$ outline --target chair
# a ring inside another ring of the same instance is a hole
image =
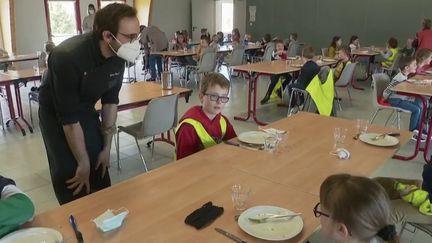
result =
[[[428,235],[432,237],[432,225],[430,224],[421,224],[409,222],[404,222],[402,225],[401,230],[399,235],[402,236],[402,235],[405,230],[407,230],[412,233],[416,233],[415,232],[417,229],[422,231]],[[414,228],[413,231],[408,230],[407,227],[409,225]]]
[[[34,86],[28,94],[29,110],[30,116],[30,120],[33,127],[34,125],[32,111],[32,102],[40,103],[39,102],[39,98],[38,100],[39,94],[39,90],[35,87]]]
[[[391,78],[395,72],[396,73],[397,73],[399,69],[399,62],[402,55],[398,52],[391,66],[390,67],[386,67],[382,66],[382,72],[386,72]]]
[[[231,57],[227,62],[227,66],[229,70],[229,76],[231,77],[233,71],[230,67],[234,66],[241,65],[243,64],[245,59],[244,58],[245,50],[243,47],[239,47],[234,49],[233,49]]]
[[[186,78],[188,75],[188,71],[195,72],[195,83],[198,84],[198,80],[200,75],[205,73],[214,72],[214,71],[216,67],[216,52],[214,48],[206,48],[197,66],[187,66],[186,69]],[[191,80],[187,80],[185,85],[187,85],[190,81]]]
[[[271,61],[272,57],[272,54],[275,48],[275,46],[273,42],[269,42],[266,46],[263,56],[253,56],[252,59],[252,63],[264,61]]]
[[[405,113],[410,113],[409,111],[396,107],[391,106],[388,102],[384,101],[383,97],[382,96],[383,92],[390,82],[390,79],[388,75],[384,73],[378,73],[372,75],[373,92],[372,98],[372,102],[376,109],[372,116],[370,120],[370,124],[372,124],[378,113],[379,112],[383,110],[389,110],[392,112],[391,113],[387,119],[385,125],[385,127],[392,116],[395,111],[396,113],[396,121],[398,129],[400,129],[400,113],[404,112]]]
[[[127,77],[122,79],[126,80],[126,83],[131,83],[136,81],[136,63],[134,62],[130,62],[126,61],[125,64],[125,68],[127,73]],[[130,72],[130,68],[132,68],[133,66],[133,77],[131,77]]]
[[[349,98],[351,106],[352,104],[352,100],[350,92],[349,87],[350,82],[353,80],[356,67],[357,63],[348,63],[343,70],[340,77],[337,82],[336,81],[335,87],[340,88],[346,88]],[[338,104],[340,110],[342,110],[342,109],[339,96],[337,92],[337,89],[335,89],[336,96],[336,100]]]
[[[120,145],[119,136],[120,132],[124,132],[134,137],[145,171],[149,171],[140,147],[137,140],[152,137],[152,159],[154,152],[154,140],[156,135],[166,132],[168,132],[176,127],[177,123],[177,116],[178,94],[171,95],[165,96],[151,100],[146,110],[144,117],[142,121],[128,126],[118,126],[117,135],[116,152],[117,150],[117,165],[119,170],[121,170],[119,149]]]
[[[328,48],[321,48],[321,52],[323,57],[328,57]]]

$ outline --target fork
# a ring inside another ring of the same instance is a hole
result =
[[[371,138],[372,141],[374,141],[385,138],[385,136],[397,136],[401,135],[398,133],[391,132],[387,133],[381,134]]]
[[[300,213],[293,213],[295,214],[278,215],[272,215],[265,217],[261,218],[257,218],[249,217],[248,219],[253,222],[259,223],[263,223],[268,221],[266,220],[273,219],[286,218],[290,218],[294,217],[299,216],[302,214]]]

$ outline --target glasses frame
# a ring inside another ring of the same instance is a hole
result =
[[[214,94],[204,93],[205,96],[208,96],[211,101],[217,101],[215,102],[220,101],[222,103],[228,103],[230,98],[226,96],[219,96]]]
[[[131,43],[135,41],[140,39],[141,37],[141,33],[126,34],[124,33],[118,32],[118,34],[122,34],[121,35],[128,38],[129,39],[129,43]]]
[[[314,216],[318,218],[322,216],[324,216],[330,218],[332,217],[330,215],[319,210],[318,209],[318,208],[320,204],[320,202],[319,202],[314,206],[313,210]]]

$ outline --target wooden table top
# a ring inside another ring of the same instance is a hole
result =
[[[160,84],[152,82],[145,82],[143,81],[130,84],[123,84],[119,94],[119,101],[118,110],[123,110],[146,105],[150,100],[164,96],[172,94],[176,94],[183,95],[189,94],[193,91],[187,88],[175,87],[171,90],[163,90]],[[96,110],[100,110],[101,106],[100,101],[96,105]]]
[[[32,69],[22,69],[20,70],[9,70],[6,72],[0,71],[0,83],[9,83],[19,79],[23,80],[27,80],[29,81],[31,80],[40,79],[44,69],[42,69],[38,72],[36,72]]]
[[[3,58],[0,58],[0,64],[5,63],[14,62],[25,61],[34,60],[38,60],[38,55],[35,53],[33,53],[31,54],[16,55],[12,56]]]
[[[300,71],[303,64],[301,60],[285,60],[287,61],[279,60],[275,60],[271,61],[267,61],[255,63],[247,64],[240,65],[231,67],[236,71],[254,72],[268,74],[278,74],[294,72]],[[335,64],[337,61],[335,60],[330,62],[324,61],[317,61],[318,66],[327,66]],[[313,59],[317,60],[318,56]]]
[[[237,214],[232,205],[230,187],[234,184],[249,184],[252,190],[248,206],[263,205],[273,205],[283,207],[302,214],[304,225],[302,233],[289,242],[303,242],[313,233],[319,224],[319,220],[313,216],[312,209],[319,199],[317,190],[327,175],[341,172],[368,175],[386,161],[394,152],[396,148],[380,148],[367,145],[352,139],[355,132],[355,121],[325,117],[308,113],[300,113],[272,124],[273,127],[290,131],[290,147],[288,151],[280,154],[271,154],[264,151],[252,151],[224,144],[218,145],[138,176],[88,196],[36,216],[33,222],[25,225],[29,227],[49,227],[60,231],[65,239],[71,238],[76,243],[73,232],[68,223],[69,214],[74,214],[86,242],[131,242],[141,239],[146,242],[228,242],[228,239],[214,231],[214,227],[220,227],[240,237],[248,242],[265,242],[248,235],[240,229],[233,218]],[[223,215],[208,227],[198,231],[183,222],[187,215],[210,200],[216,205],[224,207],[225,211]],[[130,212],[123,226],[119,230],[104,234],[98,231],[91,220],[108,209],[117,209],[125,206]],[[351,160],[343,161],[329,155],[333,141],[332,129],[337,126],[347,127],[349,131],[346,140],[346,147],[352,154]],[[400,141],[403,145],[409,138],[410,132],[397,131],[401,133]],[[372,125],[371,131],[386,132],[392,130]]]
[[[355,50],[351,53],[352,55],[363,56],[375,56],[380,54],[380,51],[385,51],[386,49],[387,48],[377,47],[362,47],[360,48]]]
[[[420,84],[418,84],[411,82],[406,81],[398,84],[391,89],[393,91],[397,92],[401,92],[410,94],[414,94],[426,96],[432,96],[432,82],[428,82]],[[432,76],[428,75],[416,75],[413,77],[409,79],[421,81],[424,80],[432,80]]]
[[[181,50],[176,51],[172,50],[168,51],[150,52],[152,53],[150,54],[161,55],[165,57],[177,57],[188,56],[192,56],[197,54],[196,50],[192,49],[188,49],[187,51]],[[220,47],[219,47],[217,51],[219,53],[231,52],[233,49],[231,45],[225,45]],[[258,49],[262,47],[259,45],[252,44],[245,47],[245,51],[246,50]]]

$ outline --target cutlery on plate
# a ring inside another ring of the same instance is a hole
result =
[[[70,215],[69,220],[69,222],[75,233],[75,235],[78,241],[78,243],[84,243],[83,237],[81,232],[78,229],[75,219],[73,215]]]
[[[241,243],[247,243],[247,242],[236,236],[231,233],[220,228],[215,228],[216,231],[221,234],[231,239],[236,242]]]
[[[263,150],[263,147],[262,146],[258,147],[252,147],[238,143],[237,143],[230,141],[224,141],[225,144],[238,147],[243,148],[249,150],[256,151]]]
[[[296,213],[292,214],[285,214],[281,215],[275,214],[267,214],[267,216],[263,217],[249,217],[248,219],[253,222],[260,223],[264,223],[268,221],[270,219],[290,218],[291,218],[302,215],[300,214],[302,213]]]
[[[400,136],[400,133],[392,132],[388,132],[390,133],[384,133],[371,138],[372,141],[374,141],[378,140],[383,139],[387,136],[391,136],[395,137]]]

